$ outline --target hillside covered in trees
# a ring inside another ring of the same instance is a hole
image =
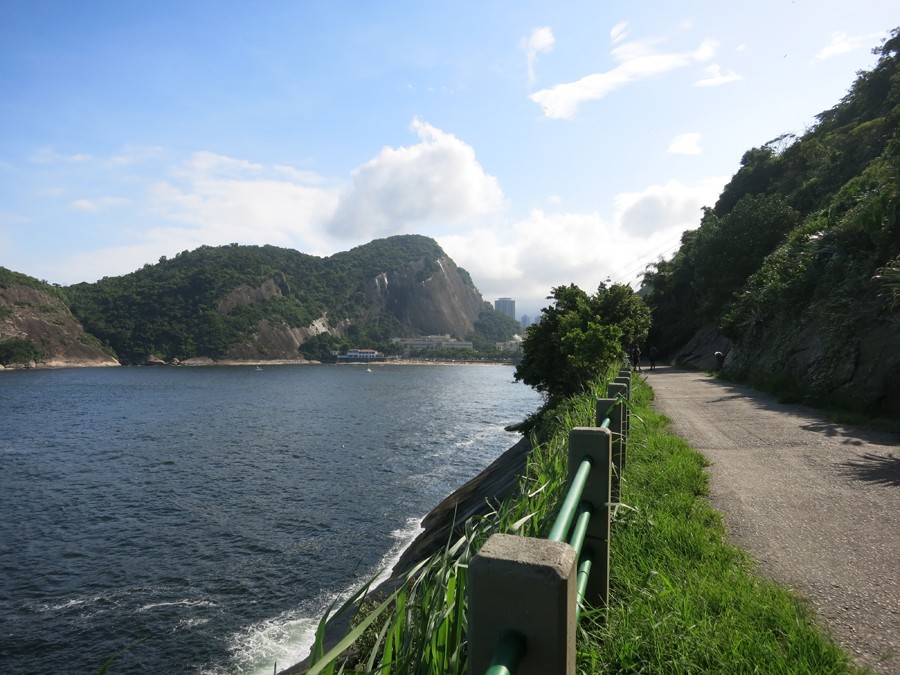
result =
[[[461,339],[478,334],[496,340],[509,339],[519,324],[497,315],[481,297],[468,273],[455,265],[435,241],[426,237],[411,235],[386,238],[324,258],[273,246],[202,246],[125,275],[60,288],[2,269],[0,288],[27,288],[47,299],[29,303],[48,308],[53,297],[84,326],[85,341],[102,346],[124,363],[143,363],[151,356],[166,361],[196,358],[260,360],[273,359],[297,360],[330,357],[332,349],[355,347],[387,348],[392,337],[447,333]],[[39,362],[49,355],[18,322],[24,305],[11,302],[1,309],[0,342],[16,338],[12,360],[26,355]]]
[[[709,368],[716,350],[726,353],[725,369],[734,376],[795,393],[796,397],[822,403],[836,402],[872,411],[900,412],[900,200],[900,29],[894,29],[890,38],[874,52],[880,55],[874,70],[860,73],[847,94],[836,106],[818,115],[815,124],[801,136],[786,135],[745,153],[740,166],[712,208],[705,209],[698,229],[686,232],[675,256],[651,265],[644,275],[642,293],[653,310],[652,342],[668,355]]]

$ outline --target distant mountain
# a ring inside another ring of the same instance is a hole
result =
[[[476,322],[489,309],[466,271],[458,267],[434,240],[414,234],[383,239],[324,258],[273,246],[202,246],[125,275],[59,289],[30,279],[30,287],[52,297],[74,323],[83,326],[86,341],[105,345],[123,364],[207,358],[218,360],[301,360],[329,355],[332,348],[390,345],[390,337],[410,337],[428,334],[448,334],[462,339],[475,331]],[[24,275],[8,272],[0,280],[0,341],[14,337],[29,339],[52,361],[58,349],[22,328]],[[19,329],[8,329],[14,318]]]
[[[724,188],[714,208],[706,209],[699,228],[685,233],[676,256],[649,266],[642,293],[655,314],[651,340],[666,353],[701,367],[712,369],[716,350],[725,353],[725,367],[731,374],[814,402],[895,414],[900,412],[900,114],[900,29],[893,29],[890,39],[877,49],[880,59],[872,71],[860,73],[848,93],[836,106],[818,115],[817,123],[800,137],[786,135],[745,153],[738,171]]]

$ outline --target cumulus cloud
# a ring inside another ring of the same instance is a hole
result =
[[[411,129],[419,136],[420,142],[414,145],[396,148],[386,147],[374,158],[353,171],[351,186],[343,191],[335,214],[329,225],[329,232],[343,238],[368,238],[410,232],[425,225],[444,226],[464,223],[483,215],[499,210],[503,202],[503,194],[496,178],[486,173],[477,159],[473,148],[456,137],[416,118]]]
[[[668,153],[674,154],[697,155],[701,153],[701,149],[699,144],[701,139],[701,134],[696,132],[680,134],[674,138],[667,150]]]
[[[471,273],[486,300],[504,296],[515,297],[519,312],[533,314],[546,305],[545,299],[553,287],[574,283],[590,293],[608,279],[615,283],[635,283],[648,264],[676,250],[683,232],[699,226],[702,207],[713,205],[728,177],[717,177],[690,184],[674,181],[659,185],[651,185],[640,191],[618,195],[614,202],[614,210],[609,218],[595,212],[571,212],[534,208],[525,218],[499,223],[490,228],[478,228],[437,238],[444,250],[459,264]]]
[[[733,71],[724,74],[718,64],[711,64],[703,71],[707,74],[693,84],[696,86],[717,86],[742,79],[742,77]]]
[[[338,192],[336,188],[323,187],[320,177],[303,172],[288,171],[282,166],[269,166],[204,151],[195,153],[185,161],[169,170],[169,180],[153,183],[148,192],[148,203],[155,214],[178,224],[177,228],[153,231],[155,237],[171,231],[173,239],[185,238],[190,242],[213,245],[235,242],[260,244],[265,243],[297,246],[306,252],[315,253],[325,246],[320,226],[331,217],[337,206]]]
[[[527,57],[528,77],[529,86],[533,85],[535,80],[535,75],[534,68],[538,54],[552,51],[555,44],[555,37],[550,27],[540,27],[534,29],[529,37],[523,38],[520,43],[522,47],[526,52]]]
[[[655,49],[655,41],[648,40],[624,43],[612,50],[611,56],[619,64],[610,70],[585,76],[573,82],[563,83],[535,92],[530,98],[541,106],[546,117],[554,119],[569,119],[574,118],[583,102],[601,99],[625,85],[660,75],[695,63],[707,61],[714,56],[718,44],[711,40],[704,40],[695,50],[686,52],[662,52]]]
[[[868,49],[871,45],[876,43],[885,37],[885,33],[872,33],[864,35],[854,36],[850,36],[846,33],[842,31],[836,31],[831,34],[831,41],[815,54],[814,60],[820,61],[861,49]]]
[[[671,180],[662,185],[652,185],[639,192],[624,193],[617,196],[615,200],[616,210],[616,219],[623,231],[632,236],[648,236],[671,230],[680,232],[686,229],[696,228],[699,224],[702,206],[713,206],[728,179],[724,177],[716,177],[700,181],[692,185],[688,185],[676,180]]]
[[[588,290],[594,290],[614,264],[617,246],[611,246],[615,228],[596,213],[557,213],[535,208],[523,219],[487,228],[480,228],[438,238],[440,245],[455,261],[471,273],[486,300],[507,296],[517,298],[519,312],[536,313],[552,287],[574,283]]]

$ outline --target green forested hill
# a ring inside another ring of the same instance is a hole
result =
[[[382,239],[324,259],[275,246],[249,246],[199,247],[120,277],[107,277],[95,283],[82,283],[64,289],[73,312],[89,332],[111,346],[121,360],[139,361],[151,354],[166,359],[202,356],[217,358],[233,355],[238,346],[245,345],[236,358],[277,356],[258,334],[275,331],[279,347],[299,358],[298,346],[313,336],[317,350],[338,343],[341,335],[349,333],[360,347],[418,330],[415,317],[404,316],[402,299],[385,300],[390,292],[376,284],[378,276],[393,277],[395,286],[406,289],[405,299],[420,293],[433,293],[430,302],[440,308],[447,299],[439,283],[436,291],[425,289],[424,281],[443,271],[439,261],[443,261],[453,274],[444,284],[455,285],[452,296],[465,296],[462,309],[452,308],[439,317],[435,330],[463,334],[472,330],[483,303],[468,274],[456,267],[434,240],[411,234]],[[283,347],[286,334],[295,344]],[[311,334],[304,333],[315,323]]]
[[[725,366],[738,376],[753,377],[793,388],[801,395],[820,400],[837,396],[866,409],[900,410],[900,324],[896,275],[900,256],[900,217],[900,29],[894,29],[889,40],[875,51],[881,56],[873,71],[860,73],[847,94],[835,107],[818,115],[815,125],[800,137],[784,136],[745,153],[738,171],[724,189],[714,207],[706,209],[698,229],[685,233],[676,256],[648,267],[643,283],[645,296],[654,313],[653,343],[673,355],[690,342],[693,353],[711,356],[714,349],[696,336],[719,334],[715,344],[729,351]]]

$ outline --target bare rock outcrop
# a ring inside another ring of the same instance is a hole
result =
[[[36,361],[24,364],[7,364],[7,368],[14,367],[43,367],[116,366],[120,363],[104,351],[96,340],[87,333],[62,300],[52,295],[25,285],[0,286],[0,340],[7,340],[16,338],[29,340],[43,355]]]
[[[449,257],[440,257],[427,270],[425,261],[417,261],[401,269],[380,274],[369,282],[365,289],[368,311],[374,317],[380,312],[390,313],[400,321],[406,336],[448,334],[462,338],[474,331],[474,324],[483,306],[483,300],[478,292],[464,280],[457,267]]]

